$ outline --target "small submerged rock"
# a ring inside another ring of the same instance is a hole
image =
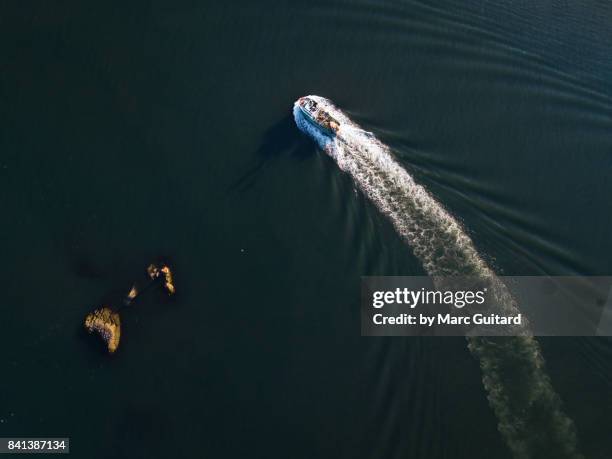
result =
[[[128,304],[132,302],[140,292],[139,291],[136,285],[134,284],[126,296],[124,303]]]
[[[105,341],[109,353],[111,354],[115,352],[119,346],[121,331],[120,318],[119,314],[108,307],[103,307],[93,311],[86,316],[84,324],[86,329],[91,333],[96,333]]]

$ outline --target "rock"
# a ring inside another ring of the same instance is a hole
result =
[[[172,273],[170,269],[167,265],[164,265],[161,269],[162,274],[163,272],[164,278],[164,287],[169,295],[171,295],[175,293],[175,287],[173,283],[173,278]]]
[[[147,273],[152,280],[156,280],[162,278],[163,282],[163,286],[166,291],[169,295],[173,295],[176,291],[175,287],[173,283],[173,276],[171,271],[168,265],[164,264],[158,267],[157,265],[151,264],[147,269]]]
[[[91,333],[97,333],[105,342],[110,354],[114,353],[118,348],[120,340],[120,319],[119,314],[107,307],[102,307],[102,308],[95,310],[86,316],[84,324],[86,329]]]

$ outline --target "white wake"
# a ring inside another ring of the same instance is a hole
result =
[[[515,300],[506,287],[479,255],[473,243],[459,224],[393,157],[388,148],[369,133],[357,126],[328,100],[317,96],[309,96],[340,122],[340,130],[333,139],[323,134],[304,119],[298,107],[294,105],[294,117],[298,128],[316,140],[319,146],[336,161],[341,170],[351,175],[356,184],[391,222],[400,236],[408,243],[428,274],[438,282],[445,276],[466,276],[479,279],[487,284],[488,292],[494,294],[501,315],[513,315],[518,312]],[[498,419],[498,428],[516,458],[546,457],[567,458],[581,458],[572,421],[563,413],[560,400],[551,385],[538,344],[525,324],[519,337],[468,337],[468,346],[473,355],[479,359],[488,400]]]

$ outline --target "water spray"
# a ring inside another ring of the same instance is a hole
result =
[[[294,117],[298,128],[315,140],[320,148],[333,158],[341,170],[349,174],[362,192],[390,221],[399,235],[411,248],[435,284],[445,277],[464,276],[480,279],[495,297],[501,315],[517,315],[518,307],[510,292],[478,253],[473,243],[461,226],[393,157],[389,149],[372,134],[360,128],[328,100],[317,96],[308,96],[298,100],[294,106]],[[547,374],[539,345],[525,322],[517,337],[468,337],[468,349],[479,361],[488,401],[498,420],[498,428],[515,458],[551,457],[560,458],[583,458],[577,448],[577,440],[573,423],[563,412],[561,400],[554,390]],[[303,99],[315,101],[317,110],[322,110],[339,123],[339,129],[330,134],[317,126],[316,117],[305,114],[300,104]],[[435,285],[443,290],[444,285]]]

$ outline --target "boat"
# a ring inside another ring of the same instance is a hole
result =
[[[298,106],[307,121],[322,131],[327,135],[331,136],[335,136],[340,127],[340,123],[327,112],[324,109],[316,100],[307,96],[299,99],[298,102]]]

